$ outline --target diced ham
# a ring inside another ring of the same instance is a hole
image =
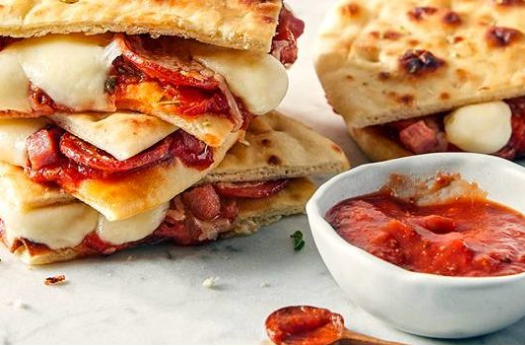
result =
[[[220,234],[230,231],[235,222],[239,213],[239,209],[235,200],[222,198],[216,193],[212,185],[209,184],[188,190],[180,197],[175,198],[171,203],[170,209],[163,224],[155,231],[154,236],[168,239],[177,244],[186,246],[191,245],[196,245],[217,239]]]
[[[435,130],[426,125],[425,121],[421,120],[404,129],[399,133],[399,137],[402,143],[410,150],[416,154],[422,154],[432,152],[436,148],[439,143],[437,136],[437,134]]]
[[[204,185],[192,189],[182,195],[184,203],[195,217],[202,220],[209,221],[218,217],[221,211],[221,201],[219,196],[212,185]]]
[[[59,147],[60,139],[63,133],[63,131],[58,128],[45,128],[35,133],[28,137],[26,144],[29,159],[32,169],[37,170],[58,163],[60,160],[60,152]]]

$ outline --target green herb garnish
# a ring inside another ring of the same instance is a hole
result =
[[[296,231],[291,237],[294,241],[294,251],[299,251],[303,249],[305,245],[305,242],[303,238],[303,233],[300,231]]]

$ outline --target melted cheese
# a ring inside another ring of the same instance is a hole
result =
[[[109,222],[104,216],[100,215],[96,233],[104,241],[114,245],[120,245],[144,239],[153,233],[161,224],[164,220],[170,203],[166,203],[161,206],[151,211],[143,213],[128,219]]]
[[[20,210],[7,201],[2,201],[0,205],[0,215],[5,225],[7,239],[10,244],[17,239],[23,238],[33,242],[46,245],[55,250],[66,248],[72,248],[81,244],[85,237],[95,230],[102,240],[113,245],[120,245],[141,240],[151,235],[161,224],[164,220],[169,206],[169,202],[151,211],[143,213],[129,219],[111,222],[92,208],[82,203],[75,203],[35,209],[27,211]]]
[[[46,126],[48,123],[47,119],[39,118],[37,119],[0,119],[0,160],[16,166],[25,167],[27,162],[26,140],[30,135]]]
[[[79,35],[50,35],[45,37],[26,39],[9,46],[0,56],[5,54],[18,56],[20,65],[12,64],[9,69],[15,71],[21,68],[31,83],[43,90],[57,103],[77,111],[86,110],[99,111],[112,111],[109,99],[105,92],[105,84],[111,63],[106,56],[105,46],[110,43],[101,36],[91,37]],[[17,86],[17,94],[22,92],[21,87]],[[24,90],[27,98],[27,86]]]
[[[21,112],[29,112],[31,109],[28,97],[29,81],[21,67],[18,56],[6,48],[0,55],[0,80],[2,81],[0,84],[0,109]]]
[[[492,102],[488,103],[463,107],[456,110],[445,117],[445,130],[448,141],[464,151],[485,154],[492,154],[497,152],[507,145],[512,135],[512,112],[508,104],[504,102]]]
[[[80,244],[87,235],[95,230],[99,214],[93,209],[86,205],[81,203],[77,203],[36,209],[29,211],[21,211],[16,208],[6,200],[0,199],[0,214],[4,223],[8,242],[12,243],[15,239],[24,238],[33,242],[46,245],[54,250],[76,246]]]
[[[262,115],[276,108],[284,98],[288,89],[289,82],[285,67],[274,57],[268,54],[239,51],[197,44],[199,45],[191,45],[190,49],[194,59],[201,63],[208,68],[223,76],[227,82],[232,93],[241,98],[249,111],[254,114],[258,115]]]

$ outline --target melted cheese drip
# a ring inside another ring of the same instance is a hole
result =
[[[110,222],[104,216],[100,215],[99,221],[97,227],[97,235],[104,241],[114,245],[120,245],[141,240],[152,234],[161,224],[164,220],[170,203],[167,203],[151,211],[143,213],[129,219]]]
[[[109,100],[105,92],[105,84],[111,63],[106,57],[105,46],[109,43],[101,37],[91,37],[79,35],[50,35],[45,37],[26,39],[9,46],[7,51],[18,56],[23,70],[32,83],[46,92],[56,103],[78,111],[82,110],[105,111],[111,110]]]
[[[98,218],[98,214],[95,210],[84,204],[79,203],[41,208],[29,211],[20,211],[7,201],[0,199],[0,213],[5,226],[6,233],[8,241],[11,243],[16,239],[23,238],[33,242],[46,245],[50,248],[56,250],[64,248],[74,247],[80,244],[87,235],[95,230]]]
[[[7,239],[10,244],[17,239],[23,238],[33,242],[46,245],[50,248],[55,250],[79,246],[87,235],[95,230],[101,240],[114,245],[120,245],[141,240],[151,235],[161,224],[165,219],[169,204],[169,202],[151,211],[143,213],[129,219],[110,222],[102,215],[90,207],[81,203],[53,206],[25,211],[21,211],[8,202],[3,200],[0,205],[0,214],[5,225]]]
[[[25,167],[27,163],[26,139],[32,134],[45,127],[48,123],[47,119],[41,118],[36,119],[0,119],[0,160],[15,166]]]
[[[223,76],[227,82],[232,93],[241,98],[249,111],[254,114],[258,115],[262,115],[276,108],[284,98],[288,89],[289,82],[285,67],[275,58],[269,54],[238,51],[205,45],[197,44],[189,46],[194,59],[201,63],[208,68]]]
[[[489,103],[473,105],[460,108],[445,117],[445,130],[448,141],[464,151],[485,154],[494,154],[507,145],[512,135],[512,112],[508,104],[504,102],[492,102]]]

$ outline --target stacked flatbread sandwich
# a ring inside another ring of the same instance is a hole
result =
[[[284,215],[299,212],[311,186],[304,181],[287,179],[313,172],[343,169],[346,163],[339,151],[313,167],[277,151],[274,156],[255,159],[255,154],[265,153],[260,142],[249,146],[248,128],[265,127],[271,133],[268,145],[278,136],[277,145],[297,145],[299,151],[305,140],[320,144],[320,150],[335,150],[329,142],[312,133],[295,141],[293,125],[277,114],[264,116],[281,102],[288,88],[286,69],[297,57],[297,40],[304,26],[281,1],[205,0],[174,2],[80,0],[76,1],[31,0],[9,2],[0,6],[0,72],[3,82],[0,86],[0,211],[2,240],[13,253],[28,263],[41,264],[100,254],[109,254],[135,245],[169,240],[185,245],[206,242],[228,233],[249,232]],[[278,204],[256,203],[276,197]]]

